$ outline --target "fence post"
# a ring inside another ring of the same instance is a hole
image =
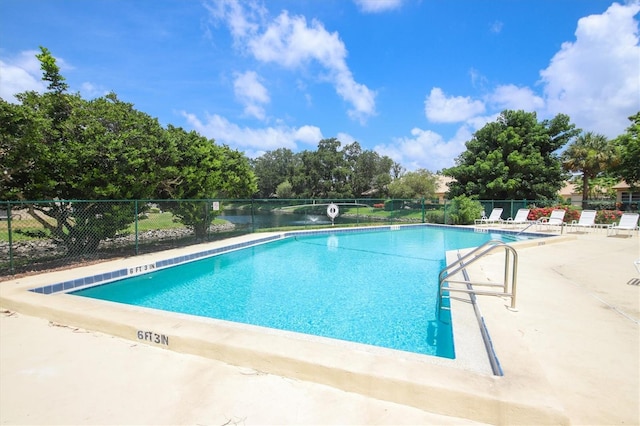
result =
[[[394,220],[394,216],[396,201],[396,199],[392,198],[390,215],[389,219],[390,219],[389,223],[392,224],[393,224]]]
[[[211,227],[212,223],[209,221],[210,215],[211,200],[206,200],[204,201],[205,205],[205,224],[207,225],[206,238],[207,241],[210,241],[211,233]]]
[[[15,272],[14,267],[13,252],[12,235],[11,218],[12,214],[11,209],[11,203],[7,200],[7,228],[8,232],[9,250],[9,271],[12,276]]]
[[[423,197],[421,201],[422,215],[422,222],[424,225],[425,221],[425,198]]]
[[[255,226],[254,207],[254,200],[252,197],[251,202],[251,219],[252,229],[252,233],[255,233]]]
[[[139,238],[138,236],[139,232],[138,227],[138,200],[134,200],[134,209],[135,213],[134,218],[135,248],[135,255],[139,255],[139,245],[138,247],[139,242]]]

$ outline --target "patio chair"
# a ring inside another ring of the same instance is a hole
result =
[[[578,221],[573,220],[570,225],[573,232],[574,227],[579,228],[589,229],[594,228],[595,224],[596,212],[595,210],[583,210]]]
[[[530,209],[519,209],[516,214],[515,218],[509,218],[505,221],[502,222],[506,224],[514,226],[518,224],[526,224],[532,222],[528,220],[528,216],[530,211]]]
[[[479,219],[475,219],[474,224],[477,225],[487,224],[500,223],[501,221],[501,215],[503,211],[503,208],[494,208],[488,218],[484,217],[483,217]]]
[[[630,231],[629,236],[631,237],[636,229],[638,229],[638,221],[640,214],[636,213],[623,213],[619,221],[618,225],[612,224],[607,229],[607,236],[617,234],[619,230],[626,230]]]
[[[545,226],[548,230],[552,226],[558,226],[558,227],[562,226],[566,212],[565,210],[561,209],[554,209],[549,217],[544,217],[540,218],[537,222],[538,226]]]

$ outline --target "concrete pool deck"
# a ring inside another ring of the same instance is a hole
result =
[[[74,324],[77,317],[65,315],[66,308],[82,310],[98,323],[103,320],[100,305],[88,304],[81,308],[61,298],[63,310],[51,310],[30,302],[34,297],[40,301],[47,297],[17,290],[41,281],[42,277],[28,277],[0,283],[0,306],[11,312],[0,315],[0,424],[409,424],[432,424],[515,423],[640,424],[640,346],[639,341],[640,287],[632,282],[640,277],[632,263],[640,257],[640,238],[607,237],[603,230],[585,234],[569,234],[571,238],[551,244],[519,248],[518,312],[508,311],[506,298],[479,297],[479,304],[505,375],[499,378],[443,365],[431,365],[400,356],[390,360],[363,353],[369,363],[353,367],[365,371],[387,372],[390,382],[403,374],[418,381],[430,381],[446,395],[467,391],[469,397],[439,401],[442,409],[427,410],[396,402],[382,390],[358,392],[379,382],[327,385],[285,375],[265,374],[269,369],[238,367],[203,356],[184,354],[90,330],[101,329],[89,321],[81,328]],[[473,280],[502,275],[501,255],[493,255],[468,269]],[[362,358],[350,358],[352,352],[362,351],[358,348],[339,352],[333,362],[361,362]],[[280,335],[267,335],[264,345],[281,343]],[[59,271],[52,282],[62,282],[67,271]],[[322,348],[312,343],[309,358]],[[235,334],[223,337],[240,345]],[[174,320],[167,328],[182,326]],[[438,398],[426,393],[417,398]],[[95,272],[104,264],[88,267]]]

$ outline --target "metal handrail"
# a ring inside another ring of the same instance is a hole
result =
[[[511,298],[511,309],[515,309],[516,305],[517,263],[517,251],[511,246],[500,240],[491,240],[486,243],[476,248],[441,270],[439,275],[438,298],[437,302],[438,312],[440,312],[442,299],[443,295],[443,291],[454,292],[461,292],[469,294],[480,295],[506,296]],[[451,280],[452,276],[462,271],[467,267],[493,251],[502,248],[505,250],[505,266],[504,279],[503,283],[477,282],[472,282],[468,280]],[[479,290],[473,289],[472,285],[494,287],[503,287],[503,292],[484,290]],[[468,288],[464,289],[449,287],[443,288],[444,281],[451,284],[458,283],[467,284]],[[513,265],[511,273],[511,291],[509,291],[509,279],[510,259],[509,254],[513,254]],[[473,256],[467,263],[465,261]]]
[[[540,222],[536,221],[532,221],[526,226],[518,232],[517,231],[516,235],[520,235],[521,234],[529,228],[534,225],[538,224]]]

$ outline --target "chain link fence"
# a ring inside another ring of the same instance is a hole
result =
[[[230,199],[209,199],[205,200],[125,200],[103,201],[73,200],[0,202],[0,277],[40,270],[46,270],[111,258],[130,256],[218,240],[261,231],[316,228],[331,226],[353,226],[405,222],[423,223],[427,209],[437,210],[443,207],[421,200],[351,199],[347,200],[297,199],[284,200]],[[336,215],[328,216],[328,207],[331,203],[336,206]]]
[[[420,199],[368,199],[223,199],[189,200],[109,200],[4,201],[0,202],[0,278],[22,273],[59,268],[112,258],[131,256],[228,238],[256,232],[319,228],[335,226],[363,226],[376,224],[425,223],[451,223],[447,210],[451,202]],[[480,200],[487,215],[496,207],[503,207],[503,219],[514,216],[519,208],[544,207],[554,205],[554,201],[502,200]]]

